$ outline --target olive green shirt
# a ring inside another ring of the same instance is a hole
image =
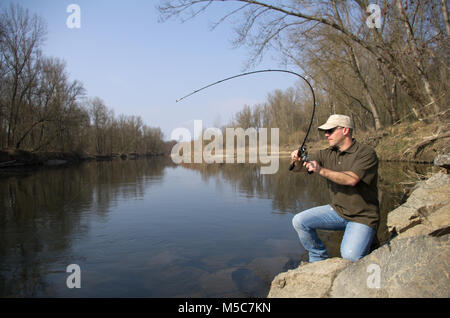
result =
[[[364,224],[370,226],[376,230],[379,223],[379,208],[377,182],[378,176],[378,159],[375,151],[372,147],[359,143],[354,138],[352,144],[347,150],[343,151],[330,147],[320,151],[313,156],[311,156],[311,160],[316,160],[321,166],[331,170],[339,172],[346,171],[353,171],[361,180],[354,186],[347,186],[338,184],[327,179],[327,183],[331,198],[331,205],[340,216],[347,220]]]

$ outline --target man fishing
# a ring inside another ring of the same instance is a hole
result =
[[[325,124],[317,128],[325,133],[330,147],[320,151],[305,161],[298,157],[298,150],[291,153],[292,162],[295,166],[294,171],[301,171],[303,165],[310,172],[315,173],[326,178],[331,200],[330,204],[309,209],[296,214],[292,221],[294,227],[304,248],[309,252],[309,261],[313,262],[327,259],[329,257],[325,246],[318,236],[316,230],[345,230],[340,249],[342,258],[355,261],[370,253],[371,242],[376,238],[376,234],[380,218],[377,186],[378,172],[378,159],[375,151],[372,147],[357,142],[352,136],[354,127],[350,117],[343,115],[331,115]]]

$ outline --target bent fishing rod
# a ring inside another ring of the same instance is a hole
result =
[[[308,85],[311,91],[313,99],[313,107],[311,119],[306,133],[302,143],[298,150],[298,157],[302,159],[303,162],[308,162],[307,152],[305,144],[311,128],[313,121],[315,112],[316,104],[315,94],[313,88],[307,79],[301,75],[292,71],[287,70],[273,69],[268,69],[264,70],[260,70],[243,73],[220,80],[205,86],[190,93],[175,101],[178,102],[203,90],[210,87],[229,80],[244,76],[258,73],[271,72],[280,72],[292,74],[297,76],[304,80]],[[289,167],[290,171],[294,169],[296,163],[292,163]],[[309,174],[313,172],[308,171]]]

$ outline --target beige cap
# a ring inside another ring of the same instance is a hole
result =
[[[339,126],[340,127],[347,127],[352,129],[354,128],[353,123],[350,117],[345,115],[342,115],[336,114],[330,116],[325,124],[324,124],[317,128],[321,130],[326,130],[334,128]]]

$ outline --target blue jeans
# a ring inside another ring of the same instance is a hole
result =
[[[366,255],[369,251],[371,244],[376,232],[373,228],[363,224],[349,221],[339,216],[335,210],[329,205],[325,205],[306,210],[295,215],[292,221],[294,227],[298,234],[300,240],[305,249],[309,252],[309,261],[312,262],[323,260],[329,258],[326,248],[316,233],[316,229],[329,230],[345,230],[341,244],[340,251],[342,258],[355,261]]]

